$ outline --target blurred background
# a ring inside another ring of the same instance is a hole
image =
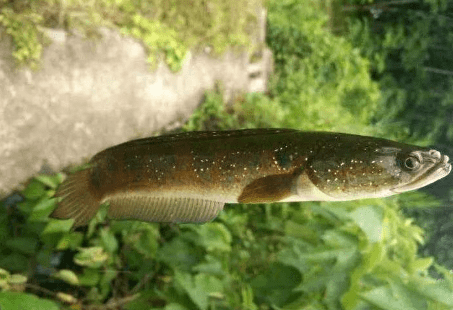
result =
[[[452,175],[421,190],[388,198],[335,203],[317,202],[252,205],[231,205],[213,222],[201,226],[108,221],[102,209],[88,227],[71,230],[71,222],[51,220],[48,216],[55,206],[53,193],[65,174],[45,171],[29,182],[23,190],[11,193],[3,200],[0,215],[0,305],[2,309],[169,309],[453,309],[453,254]],[[412,144],[429,146],[453,157],[453,0],[239,0],[142,0],[33,0],[11,1],[0,0],[1,41],[7,38],[12,42],[12,59],[19,70],[42,70],[41,56],[49,42],[44,33],[50,29],[75,31],[95,41],[102,26],[139,41],[147,52],[147,70],[157,73],[162,64],[176,75],[198,54],[221,58],[228,52],[247,55],[247,67],[259,62],[267,50],[272,51],[272,71],[266,67],[258,72],[266,79],[265,87],[231,92],[227,83],[217,81],[213,87],[207,87],[197,108],[170,128],[174,131],[207,130],[266,127],[285,127],[307,130],[337,131],[382,137]],[[264,17],[265,33],[260,41],[259,20]],[[173,90],[183,97],[181,87]],[[250,79],[256,77],[250,68]]]

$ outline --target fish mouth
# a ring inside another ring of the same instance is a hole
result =
[[[428,152],[423,152],[423,157],[426,165],[429,165],[427,169],[414,180],[410,183],[399,186],[390,190],[396,193],[401,193],[407,191],[414,190],[423,187],[432,183],[446,176],[450,173],[452,168],[447,155],[441,155],[441,153],[435,150],[431,150]]]

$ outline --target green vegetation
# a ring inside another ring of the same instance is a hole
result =
[[[13,57],[20,63],[27,64],[36,69],[40,59],[42,51],[42,46],[41,42],[42,38],[42,34],[38,30],[38,25],[42,20],[41,16],[34,13],[24,14],[26,13],[15,13],[10,7],[5,7],[0,12],[0,25],[6,28],[6,33],[12,37],[14,45]]]
[[[149,51],[148,61],[153,69],[156,65],[158,57],[163,56],[166,62],[172,70],[179,70],[189,49],[208,47],[218,54],[232,47],[250,48],[249,36],[247,32],[254,20],[256,6],[260,4],[262,0],[239,0],[234,2],[219,0],[212,0],[208,1],[198,0],[191,1],[189,6],[185,0],[162,1],[158,0],[141,1],[127,0],[96,0],[92,1],[64,0],[14,1],[0,0],[0,25],[6,28],[6,32],[12,37],[14,45],[13,55],[19,64],[31,65],[35,69],[39,64],[44,36],[43,27],[76,30],[89,36],[96,34],[96,29],[101,26],[110,27],[118,29],[125,35],[132,36],[142,41]]]
[[[55,206],[54,190],[63,179],[62,174],[36,177],[21,194],[26,198],[17,207],[9,206],[0,215],[0,304],[4,310],[32,307],[39,309],[80,309],[86,305],[129,309],[203,310],[212,309],[298,309],[335,310],[452,309],[453,278],[447,269],[436,264],[432,257],[418,257],[417,250],[424,240],[423,230],[403,215],[402,207],[439,206],[439,202],[419,191],[389,198],[336,203],[317,202],[227,206],[216,221],[202,225],[175,225],[107,220],[103,208],[87,228],[71,230],[71,220],[59,221],[47,218]],[[246,94],[227,107],[223,101],[221,89],[206,94],[205,102],[186,124],[182,130],[221,129],[263,127],[289,127],[307,130],[333,130],[389,137],[402,140],[412,136],[409,123],[395,125],[392,119],[404,109],[400,105],[391,110],[390,101],[396,98],[403,102],[407,93],[399,88],[390,89],[393,77],[386,75],[386,61],[378,68],[379,55],[365,52],[355,38],[358,25],[351,20],[349,37],[333,35],[330,31],[332,15],[340,9],[330,10],[328,1],[268,0],[269,19],[267,43],[274,52],[275,72],[268,94]],[[164,1],[153,11],[144,3],[134,2],[133,11],[124,1],[94,2],[106,16],[115,16],[117,21],[125,17],[107,9],[121,7],[125,13],[135,11],[126,33],[153,41],[153,53],[177,39],[179,29],[165,21],[170,15],[175,21],[181,9]],[[83,25],[83,16],[96,16],[94,6],[87,12],[81,3],[67,2],[68,7],[59,8],[60,16],[49,9],[55,23]],[[175,65],[192,43],[176,45],[172,55]],[[345,5],[357,11],[369,1],[345,1]],[[433,267],[444,279],[440,281],[428,276]],[[221,1],[195,2],[212,8]],[[378,72],[382,79],[371,78],[369,71]],[[80,6],[80,16],[67,8]],[[148,20],[151,11],[163,18]],[[152,34],[156,32],[165,33],[159,40]],[[198,20],[201,32],[207,26]],[[204,35],[192,35],[200,40]]]
[[[447,139],[450,145],[453,140],[453,128],[445,120],[445,116],[452,114],[451,95],[453,73],[447,68],[452,68],[453,60],[448,48],[453,42],[453,38],[444,34],[451,33],[452,27],[447,21],[447,15],[451,12],[451,7],[448,11],[447,1],[428,1],[414,5],[402,3],[392,6],[388,5],[376,6],[382,16],[377,20],[368,18],[365,11],[356,10],[354,16],[348,20],[349,24],[348,40],[361,49],[361,54],[371,61],[372,71],[382,90],[381,113],[385,113],[389,123],[398,118],[400,124],[409,128],[412,136],[426,144],[441,140]]]
[[[216,221],[202,225],[174,225],[121,221],[106,222],[105,209],[101,210],[86,229],[75,231],[70,230],[72,220],[62,221],[47,218],[55,206],[54,191],[63,178],[59,174],[54,176],[41,176],[31,182],[23,194],[26,200],[19,204],[20,217],[5,213],[0,214],[1,247],[0,253],[0,303],[5,310],[35,305],[36,309],[55,309],[69,305],[78,310],[82,304],[96,304],[107,301],[111,304],[124,305],[126,309],[303,309],[399,309],[401,305],[416,305],[412,309],[426,309],[427,305],[441,309],[450,309],[453,280],[448,272],[438,266],[438,271],[446,276],[445,282],[436,282],[426,276],[427,270],[433,263],[431,258],[416,257],[417,246],[422,240],[422,230],[403,217],[398,207],[401,200],[409,204],[422,198],[419,193],[383,200],[371,200],[340,203],[336,205],[315,202],[271,205],[233,205],[228,207]],[[35,293],[42,298],[25,293],[26,289]],[[50,280],[40,282],[43,276]]]

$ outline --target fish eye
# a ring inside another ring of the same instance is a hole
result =
[[[406,168],[410,170],[414,170],[417,169],[420,165],[420,160],[418,158],[410,156],[411,157],[406,158],[404,162],[405,169]]]

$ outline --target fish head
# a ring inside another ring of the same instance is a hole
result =
[[[364,139],[351,139],[349,135],[346,139],[338,138],[322,146],[306,167],[306,173],[315,187],[332,200],[345,200],[384,197],[420,188],[432,183],[448,175],[452,169],[448,157],[435,150],[400,143],[383,139],[360,137]]]

